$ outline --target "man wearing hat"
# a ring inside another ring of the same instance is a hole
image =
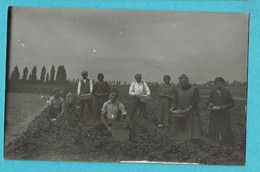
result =
[[[137,109],[141,109],[140,110],[143,116],[145,116],[147,112],[147,105],[146,101],[144,101],[143,97],[149,97],[151,94],[150,90],[146,82],[142,81],[142,76],[140,73],[136,73],[138,74],[135,74],[135,80],[137,81],[132,82],[129,89],[129,94],[132,98],[132,104],[133,106],[131,111],[130,118],[132,119]]]
[[[195,140],[195,141],[200,138],[200,118],[199,111],[197,106],[199,102],[199,90],[195,87],[190,84],[189,79],[185,74],[182,74],[179,78],[179,82],[181,86],[182,87],[178,89],[177,94],[177,107],[174,107],[180,110],[182,110],[187,113],[185,117],[175,117],[175,127],[178,138],[179,137],[183,139],[188,139]]]
[[[79,97],[80,95],[80,113],[83,114],[85,109],[85,104],[87,104],[89,113],[92,114],[93,114],[92,103],[92,101],[90,97],[92,93],[93,88],[93,84],[91,80],[88,79],[88,73],[87,71],[83,71],[81,72],[82,78],[78,83],[77,93]],[[90,95],[87,99],[83,98],[83,95]]]
[[[47,108],[48,114],[50,118],[51,121],[54,121],[65,112],[65,102],[63,98],[61,98],[59,94],[60,94],[60,90],[56,88],[52,91],[52,95],[54,96],[51,96],[48,102],[48,106]]]

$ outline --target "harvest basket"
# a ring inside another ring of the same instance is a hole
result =
[[[80,100],[89,100],[93,97],[92,96],[91,94],[83,94],[81,95],[80,96]]]
[[[152,98],[150,96],[144,95],[141,95],[137,96],[140,100],[142,102],[146,103]]]
[[[182,111],[184,110],[171,111],[170,109],[169,113],[170,111],[169,116],[169,122],[173,123],[174,122],[174,118],[182,118],[186,116],[186,112]]]

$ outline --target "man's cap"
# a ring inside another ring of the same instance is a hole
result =
[[[56,88],[52,91],[52,95],[53,94],[58,91],[60,91],[60,89]]]
[[[182,79],[186,78],[187,79],[189,78],[184,74],[182,74],[179,78],[179,80]]]
[[[142,78],[142,75],[140,73],[136,73],[138,74],[135,74],[135,78]]]
[[[88,71],[83,71],[82,70],[81,75],[85,75],[88,74]]]

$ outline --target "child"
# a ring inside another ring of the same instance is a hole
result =
[[[76,104],[75,106],[76,102],[76,96],[73,92],[73,89],[71,85],[68,89],[68,93],[67,93],[66,97],[67,111],[70,112],[74,112],[75,110]]]
[[[124,122],[126,121],[127,113],[125,109],[125,106],[118,100],[119,94],[120,93],[116,90],[112,90],[109,95],[109,100],[104,103],[102,107],[101,118],[101,122],[100,122],[94,127],[100,131],[102,131],[106,129],[110,132],[112,132],[112,129],[120,125],[120,122]],[[127,126],[121,126],[121,129],[125,128]]]

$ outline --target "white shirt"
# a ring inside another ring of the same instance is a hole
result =
[[[78,83],[77,94],[80,95],[81,85],[81,81],[80,79]],[[89,80],[90,92],[91,95],[93,89],[93,85],[92,80]],[[85,83],[88,81],[84,79],[83,78],[83,82]]]
[[[147,82],[143,82],[143,81],[139,83],[135,82],[131,82],[133,83],[131,84],[129,90],[129,94],[130,96],[139,95],[145,95],[150,96],[151,94],[150,90],[147,84],[145,83]]]
[[[119,114],[118,113],[120,110],[121,114],[122,115],[126,115],[127,113],[125,109],[125,107],[121,102],[117,101],[114,103],[113,103],[109,100],[105,102],[102,107],[102,112],[105,113],[106,113],[107,117],[109,120],[113,120],[117,118]]]

